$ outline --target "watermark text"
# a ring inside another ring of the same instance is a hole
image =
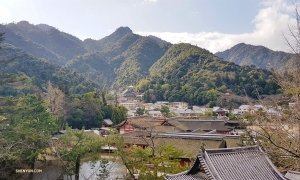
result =
[[[16,173],[42,173],[42,169],[16,169]]]

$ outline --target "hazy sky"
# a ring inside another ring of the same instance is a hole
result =
[[[300,0],[0,0],[0,23],[4,24],[24,20],[28,21],[32,24],[38,24],[42,23],[50,25],[75,36],[83,40],[84,38],[100,39],[112,33],[116,29],[121,26],[127,26],[131,28],[134,33],[145,35],[154,35],[172,43],[187,42],[209,50],[213,52],[222,51],[227,49],[238,43],[244,42],[248,44],[258,45],[262,45],[274,50],[287,51],[289,50],[281,33],[287,34],[288,25],[294,25],[294,4]]]

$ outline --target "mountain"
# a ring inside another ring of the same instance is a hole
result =
[[[83,41],[83,42],[85,46],[88,51],[98,51],[107,50],[116,42],[123,37],[128,34],[133,34],[132,30],[128,27],[119,27],[117,30],[110,35],[103,38],[99,40],[87,39]]]
[[[226,92],[227,91],[240,95],[246,94],[252,97],[257,97],[257,92],[261,94],[271,94],[276,93],[277,87],[270,79],[271,73],[266,70],[255,68],[255,65],[264,68],[268,68],[269,63],[275,67],[280,67],[293,56],[282,52],[275,52],[261,46],[255,46],[240,44],[224,52],[220,52],[215,55],[204,49],[184,43],[174,45],[154,36],[141,36],[133,33],[129,27],[121,27],[117,29],[111,34],[99,40],[87,39],[83,41],[69,34],[62,32],[51,26],[44,24],[33,25],[25,21],[14,24],[0,25],[0,32],[6,32],[6,42],[16,46],[11,49],[18,49],[18,53],[22,54],[20,49],[24,50],[28,61],[18,61],[18,65],[15,69],[9,68],[11,72],[22,72],[32,78],[40,79],[40,86],[45,85],[46,79],[55,75],[54,81],[62,78],[63,74],[67,77],[66,81],[58,80],[61,84],[71,82],[70,86],[80,87],[80,82],[76,81],[79,85],[77,86],[69,75],[77,71],[76,76],[74,73],[75,80],[82,79],[82,81],[87,82],[79,72],[97,84],[94,85],[82,85],[82,86],[95,87],[99,84],[117,88],[124,86],[139,84],[140,81],[147,82],[151,82],[149,87],[157,90],[159,99],[163,99],[169,96],[169,101],[180,100],[188,100],[198,104],[208,103],[209,97],[205,94],[210,91]],[[49,63],[45,65],[46,61],[55,63],[64,66],[62,68]],[[43,67],[51,67],[49,71],[45,69],[44,76],[41,76]],[[222,60],[231,58],[235,58],[233,62]],[[37,75],[33,70],[37,67]],[[240,66],[233,63],[238,63],[245,66]],[[57,72],[63,72],[58,77]],[[40,59],[34,58],[34,56],[45,59]],[[253,64],[248,67],[247,64]]]
[[[172,44],[168,42],[167,41],[163,40],[162,39],[152,35],[149,35],[148,37],[156,41],[157,43],[162,44]]]
[[[38,44],[46,48],[56,54],[64,58],[64,64],[68,60],[73,58],[79,55],[81,55],[87,52],[82,41],[79,39],[69,34],[62,32],[55,28],[44,24],[37,25],[33,25],[26,21],[21,21],[17,23],[11,23],[5,26],[13,31],[13,32],[22,36],[33,42]],[[17,44],[12,44],[14,45],[18,47]]]
[[[259,69],[254,66],[240,66],[231,62],[225,61],[206,50],[190,44],[180,43],[171,46],[167,51],[150,69],[150,75],[149,79],[152,84],[148,87],[152,87],[156,94],[159,100],[180,101],[185,101],[194,104],[205,104],[212,100],[213,103],[212,97],[219,92],[231,92],[238,95],[245,95],[245,92],[249,97],[257,98],[257,93],[262,94],[274,94],[279,87],[270,79],[271,73],[268,71],[263,69]]]
[[[274,51],[267,48],[263,46],[256,46],[250,45],[243,43],[241,43],[236,45],[231,48],[224,51],[215,53],[215,55],[228,61],[231,62],[235,63],[242,66],[245,65],[254,65],[261,68],[268,69],[272,69],[281,71],[284,70],[285,65],[291,60],[293,56],[292,54],[278,51]]]
[[[70,93],[83,93],[92,91],[97,88],[101,88],[99,85],[90,81],[84,76],[78,73],[48,62],[43,59],[37,58],[12,45],[3,43],[1,46],[0,55],[0,59],[14,59],[14,61],[10,63],[2,64],[0,67],[0,72],[4,73],[15,74],[20,73],[29,78],[28,83],[33,86],[37,87],[42,90],[46,87],[48,81],[51,81],[55,86],[59,86]]]
[[[1,25],[0,23],[0,32],[5,33],[5,38],[4,42],[7,43],[8,43],[25,51],[26,52],[31,54],[39,58],[43,58],[47,59],[48,62],[51,62],[56,64],[63,65],[65,61],[66,61],[64,57],[60,56],[57,54],[39,44],[29,40],[23,36],[17,33],[10,28],[4,25]]]
[[[170,47],[170,43],[158,42],[149,37],[145,37],[135,34],[127,27],[120,27],[112,34],[102,39],[97,41],[89,39],[84,41],[85,43],[90,42],[85,46],[89,46],[90,50],[94,50],[69,61],[66,65],[67,68],[76,70],[81,73],[85,74],[88,77],[96,82],[103,82],[108,85],[120,86],[127,85],[131,85],[136,83],[141,79],[149,74],[149,69],[166,51]]]

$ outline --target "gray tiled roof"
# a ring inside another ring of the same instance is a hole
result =
[[[189,131],[187,130],[193,131],[200,128],[201,130],[206,131],[210,131],[215,129],[218,131],[227,131],[227,132],[232,130],[232,127],[226,126],[224,120],[207,120],[189,119],[167,119],[168,123],[172,125],[180,128],[185,131]]]
[[[114,123],[109,119],[104,119],[103,122],[104,122],[108,125],[112,125]]]
[[[289,180],[300,180],[300,172],[292,171],[288,171],[285,175],[285,177]]]
[[[216,180],[277,180],[281,180],[286,179],[279,172],[269,159],[264,153],[258,146],[251,146],[249,147],[228,148],[214,149],[208,149],[203,153],[199,153],[198,157],[206,173],[211,179]]]
[[[188,171],[186,171],[178,174],[170,175],[166,175],[165,179],[168,180],[210,180],[208,176],[206,174],[199,172],[195,174],[188,174]]]

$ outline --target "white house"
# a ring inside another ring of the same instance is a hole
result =
[[[133,102],[122,102],[124,103],[120,103],[120,105],[125,107],[129,110],[133,110],[136,109],[137,105],[138,107],[137,103]]]
[[[188,103],[186,102],[171,102],[170,105],[170,107],[181,108],[187,108],[188,107]]]
[[[159,111],[148,111],[148,113],[151,117],[155,118],[159,117],[163,117],[161,112]]]

